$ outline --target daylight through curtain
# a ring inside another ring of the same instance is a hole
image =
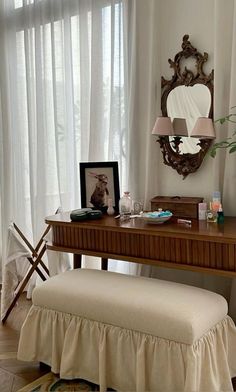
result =
[[[127,133],[125,105],[126,101],[124,70],[125,62],[124,55],[123,0],[1,0],[0,41],[1,56],[0,61],[0,159],[1,225],[4,237],[10,220],[16,221],[26,235],[30,236],[32,231],[36,240],[41,233],[45,216],[53,213],[60,204],[64,210],[80,208],[79,162],[117,160],[119,164],[121,185],[126,186]]]

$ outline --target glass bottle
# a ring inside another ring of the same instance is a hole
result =
[[[127,191],[126,193],[125,191],[119,202],[119,207],[120,219],[123,220],[129,219],[131,215],[132,203],[131,197],[130,196],[130,192]]]
[[[209,210],[208,208],[206,215],[207,219],[207,222],[217,222],[217,211],[215,211],[212,207],[212,203],[210,202],[209,206]]]
[[[220,223],[224,223],[224,214],[223,209],[221,203],[218,211],[217,214],[217,223],[222,224]]]
[[[212,202],[212,211],[213,209],[216,213],[216,216],[221,204],[221,195],[219,191],[215,191],[214,193],[213,191]]]

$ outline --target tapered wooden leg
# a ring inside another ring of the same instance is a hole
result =
[[[103,270],[107,270],[108,268],[108,259],[106,258],[101,258],[101,269]]]
[[[74,254],[73,263],[73,265],[74,269],[79,268],[81,268],[81,263],[82,255],[80,254]]]

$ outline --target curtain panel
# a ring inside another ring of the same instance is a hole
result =
[[[79,162],[117,160],[119,164],[121,185],[126,186],[127,136],[126,93],[125,72],[126,57],[123,15],[124,14],[123,0],[0,0],[0,48],[1,52],[0,67],[0,135],[1,147],[0,162],[1,172],[0,181],[1,223],[3,244],[10,220],[15,220],[28,237],[36,240],[42,231],[45,216],[53,214],[60,204],[64,210],[80,208]]]

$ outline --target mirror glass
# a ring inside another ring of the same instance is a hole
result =
[[[181,85],[176,87],[168,93],[167,102],[167,111],[168,115],[172,120],[175,118],[185,118],[189,135],[190,135],[198,117],[208,117],[209,115],[211,104],[211,95],[210,91],[208,87],[202,84],[196,84],[193,86],[189,86]],[[188,153],[196,153],[200,150],[200,146],[196,144],[199,143],[199,139],[188,137],[182,137],[182,142],[179,146],[179,154]],[[174,138],[170,137],[170,142]]]

